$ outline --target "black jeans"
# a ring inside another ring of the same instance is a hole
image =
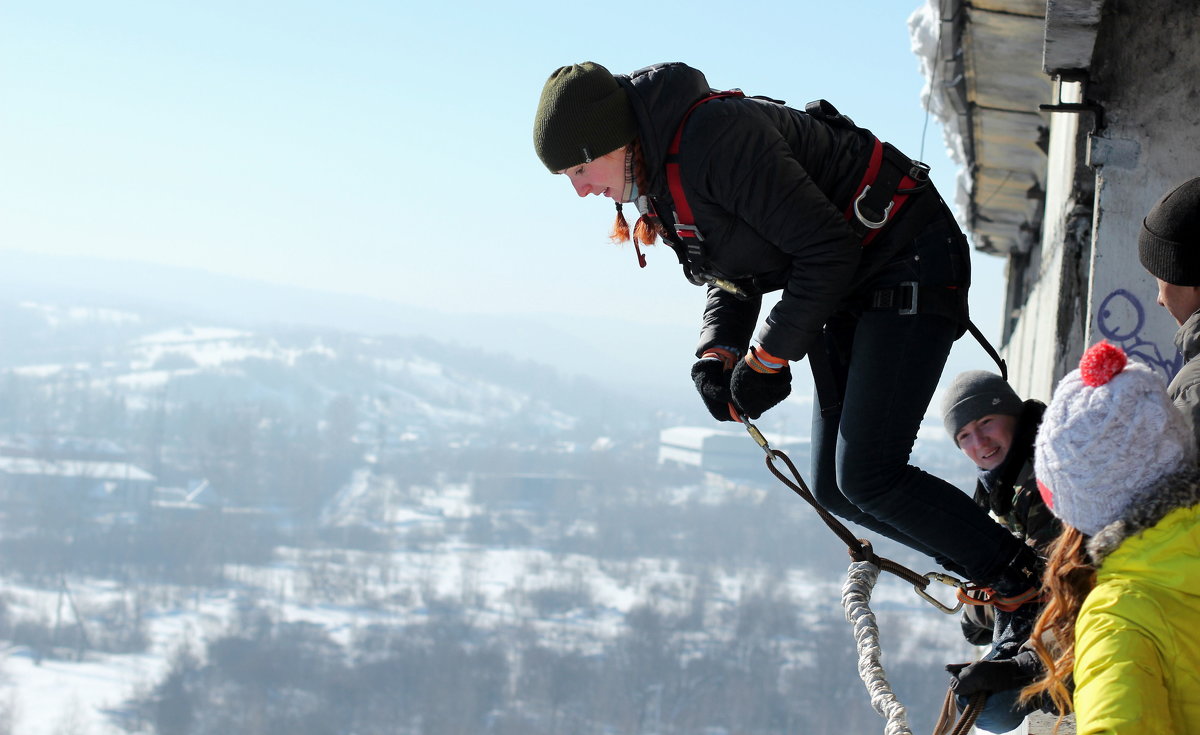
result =
[[[953,342],[961,333],[959,323],[941,314],[867,310],[839,312],[826,326],[824,354],[810,354],[818,400],[814,402],[812,437],[814,494],[820,504],[837,515],[929,555],[950,570],[983,585],[990,583],[1016,554],[1020,542],[960,489],[908,463],[923,416],[939,381]],[[933,267],[927,254],[915,259],[916,244],[905,247],[868,289],[915,280],[928,280]],[[821,378],[822,363],[829,367]]]

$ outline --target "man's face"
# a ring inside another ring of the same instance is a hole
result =
[[[1157,303],[1168,311],[1178,324],[1182,325],[1193,313],[1200,309],[1200,287],[1182,286],[1173,285],[1156,278],[1158,286],[1158,296]]]
[[[956,434],[955,439],[961,449],[980,469],[989,470],[996,468],[1004,461],[1011,447],[1016,423],[1016,416],[1002,414],[989,414],[967,424]]]

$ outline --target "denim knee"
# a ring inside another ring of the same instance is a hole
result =
[[[993,693],[989,695],[975,722],[975,729],[993,733],[1006,733],[1019,727],[1028,713],[1024,708],[1019,708],[1016,703],[1019,695],[1019,689],[1013,689]],[[965,697],[956,697],[956,701],[961,712],[966,708],[968,701]]]
[[[891,463],[881,463],[879,457],[867,453],[862,456],[846,456],[839,461],[838,474],[840,491],[853,505],[875,517],[887,517],[889,508],[895,503],[903,502],[903,498],[891,491],[900,484],[908,467],[907,462]]]

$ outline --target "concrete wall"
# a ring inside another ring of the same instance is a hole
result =
[[[1137,235],[1144,216],[1162,194],[1184,180],[1200,175],[1200,27],[1200,3],[1195,0],[1109,0],[1104,4],[1091,67],[1082,88],[1083,97],[1103,107],[1102,127],[1094,131],[1093,113],[1052,115],[1043,238],[1026,262],[1013,262],[1009,281],[1029,284],[1028,289],[1010,288],[1009,308],[1013,318],[1004,345],[1015,388],[1024,396],[1048,399],[1057,380],[1075,366],[1084,347],[1106,338],[1168,377],[1178,370],[1181,359],[1173,343],[1176,322],[1156,303],[1156,281],[1142,270],[1137,257]],[[1070,86],[1066,85],[1061,102],[1077,101]]]
[[[1078,359],[1084,332],[1086,288],[1082,274],[1086,254],[1090,246],[1091,189],[1087,184],[1091,174],[1082,170],[1080,138],[1081,123],[1088,123],[1077,114],[1055,112],[1052,116],[1047,160],[1046,187],[1047,192],[1042,241],[1023,262],[1014,257],[1010,262],[1009,302],[1022,304],[1012,309],[1005,356],[1010,366],[1010,381],[1020,396],[1048,401],[1057,378],[1066,372],[1068,363]],[[1080,98],[1079,84],[1063,85],[1058,94],[1062,102],[1077,102]]]
[[[1142,269],[1137,257],[1137,238],[1142,219],[1161,195],[1183,181],[1200,175],[1200,94],[1200,3],[1190,0],[1114,0],[1105,7],[1091,76],[1105,115],[1105,129],[1089,141],[1089,161],[1096,170],[1096,201],[1086,334],[1088,345],[1103,338],[1121,346],[1130,354],[1170,377],[1182,363],[1172,340],[1178,325],[1157,303],[1156,281]]]

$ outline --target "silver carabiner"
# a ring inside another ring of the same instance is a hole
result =
[[[914,589],[918,595],[922,597],[940,611],[946,614],[954,614],[961,610],[964,603],[960,598],[957,602],[957,605],[952,608],[944,604],[929,594],[920,586],[914,584]],[[929,572],[924,575],[927,580],[940,582],[947,585],[960,589],[964,587],[964,583],[957,579],[949,575],[936,572]]]

